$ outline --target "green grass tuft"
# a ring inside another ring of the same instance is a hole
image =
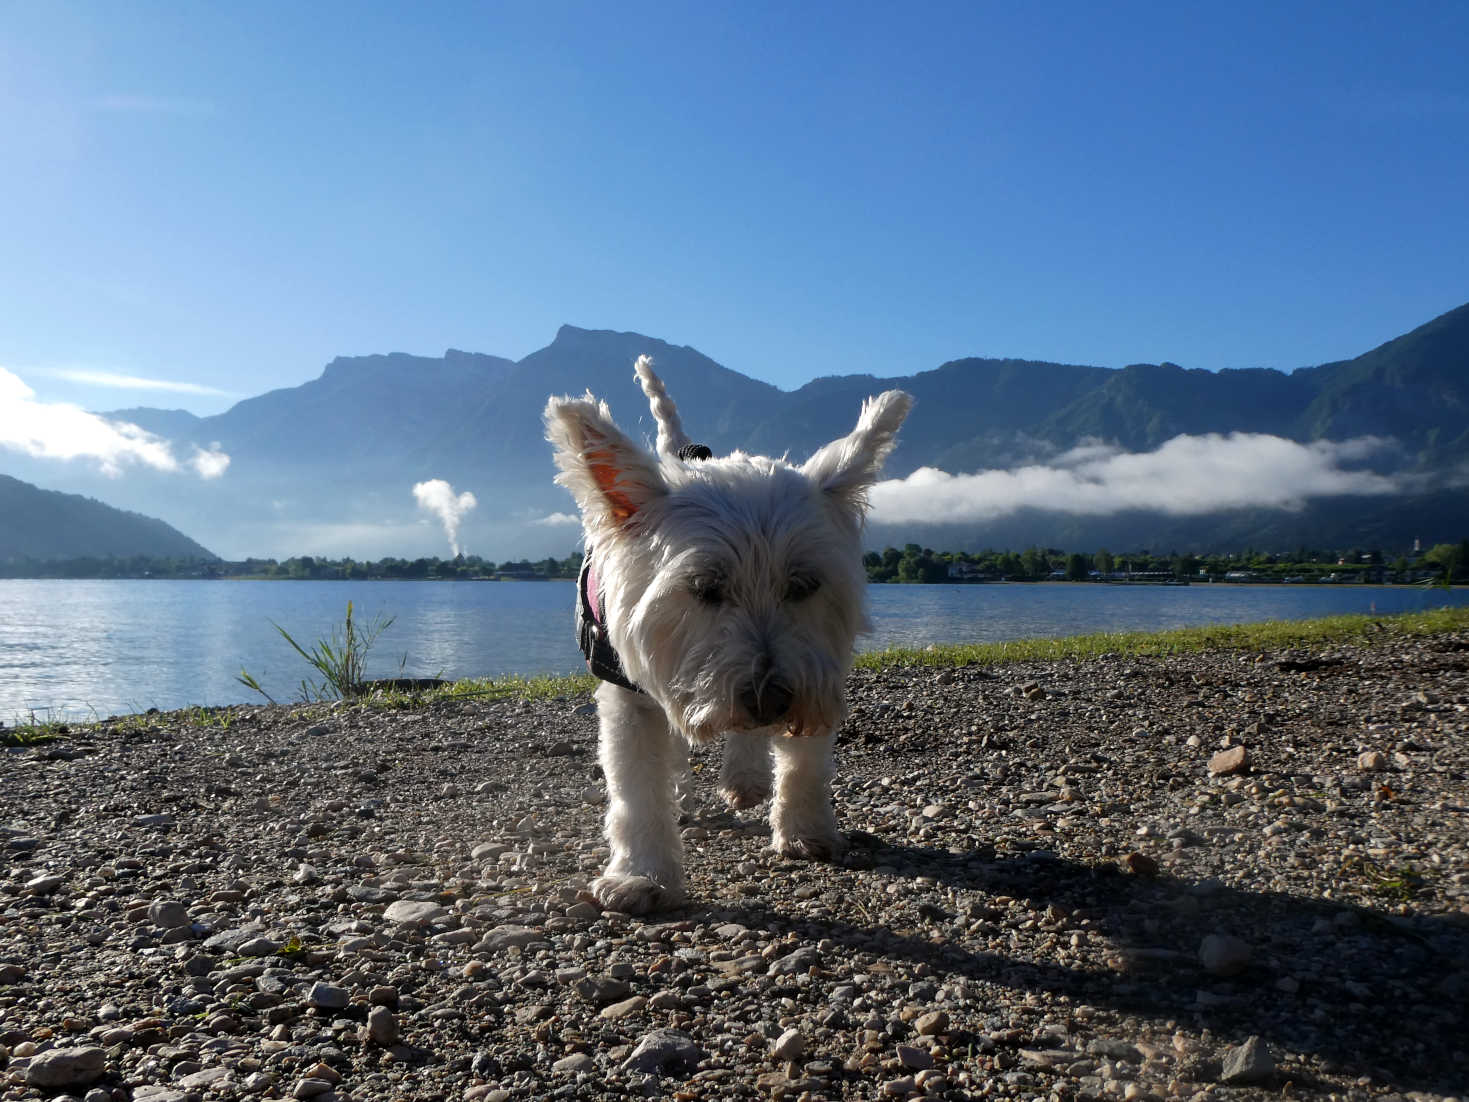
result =
[[[1252,624],[1211,626],[1158,632],[1106,632],[1058,638],[1032,638],[998,643],[937,645],[919,650],[898,648],[862,653],[855,659],[857,668],[876,670],[918,667],[945,667],[1093,658],[1109,655],[1172,655],[1221,649],[1238,650],[1271,650],[1341,643],[1367,643],[1387,637],[1416,636],[1469,629],[1469,608],[1447,608],[1389,616],[1352,615],[1300,621],[1270,621]]]

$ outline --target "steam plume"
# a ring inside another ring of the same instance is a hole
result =
[[[458,529],[463,516],[478,505],[472,492],[466,491],[456,496],[451,485],[446,480],[434,479],[415,484],[412,490],[420,508],[435,515],[442,523],[454,557],[458,557],[461,551],[458,541]]]

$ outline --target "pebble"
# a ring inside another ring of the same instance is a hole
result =
[[[362,1039],[381,1047],[390,1047],[398,1043],[400,1036],[400,1029],[396,1014],[386,1006],[376,1005],[370,1009],[365,1026],[361,1030]]]
[[[895,1050],[895,1055],[903,1067],[914,1070],[921,1070],[933,1067],[933,1058],[931,1052],[926,1048],[911,1045],[899,1044]]]
[[[106,1067],[107,1051],[96,1045],[71,1048],[56,1048],[31,1056],[25,1071],[25,1080],[29,1085],[42,1088],[57,1088],[87,1085],[102,1077]]]
[[[171,929],[189,926],[191,921],[188,909],[184,904],[175,900],[161,899],[153,902],[148,909],[148,918],[155,925],[165,929]]]
[[[640,995],[635,995],[603,1007],[598,1014],[601,1018],[612,1021],[617,1021],[637,1015],[647,1006],[648,997]]]
[[[595,1070],[595,1060],[590,1054],[583,1052],[577,1052],[558,1059],[552,1065],[553,1072],[560,1074],[575,1074],[591,1072]]]
[[[704,1058],[704,1052],[689,1034],[679,1030],[663,1028],[654,1030],[641,1037],[630,1054],[622,1063],[622,1069],[646,1073],[655,1073],[680,1067],[691,1068]]]
[[[1223,977],[1232,977],[1246,970],[1252,959],[1251,945],[1236,937],[1225,934],[1210,934],[1203,939],[1198,950],[1198,958],[1203,968],[1212,975]]]
[[[1211,775],[1222,776],[1232,775],[1243,771],[1248,763],[1248,753],[1246,747],[1242,745],[1237,745],[1215,753],[1210,759],[1208,765],[1208,770]]]
[[[432,902],[409,900],[398,900],[388,905],[384,912],[384,919],[388,922],[403,925],[427,925],[441,922],[449,913],[444,907]]]
[[[345,1009],[350,1003],[350,993],[347,989],[322,982],[317,982],[312,985],[307,994],[307,1004],[315,1008],[333,1010]]]
[[[1276,1066],[1275,1061],[1266,1044],[1258,1035],[1253,1035],[1242,1044],[1227,1051],[1223,1060],[1221,1080],[1227,1083],[1257,1083],[1269,1078],[1274,1074]]]
[[[806,1050],[806,1042],[805,1038],[799,1029],[792,1028],[785,1031],[772,1043],[771,1050],[772,1054],[776,1059],[784,1061],[792,1061],[800,1059]]]
[[[933,1036],[945,1033],[949,1027],[949,1017],[946,1011],[938,1010],[920,1015],[914,1022],[915,1031],[921,1036]]]

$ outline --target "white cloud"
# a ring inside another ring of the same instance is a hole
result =
[[[37,458],[65,460],[82,459],[95,461],[105,475],[116,478],[127,465],[141,465],[169,473],[181,470],[168,442],[130,423],[105,419],[71,404],[39,401],[31,388],[12,372],[0,367],[0,448],[9,448]],[[217,478],[229,464],[229,457],[215,445],[207,453],[198,448],[190,464],[203,478]]]
[[[230,456],[222,451],[219,442],[215,441],[206,449],[195,447],[194,454],[188,463],[202,479],[211,480],[222,476],[230,464]]]
[[[467,491],[456,496],[451,485],[445,480],[436,479],[414,484],[413,493],[420,507],[438,517],[442,523],[454,557],[459,556],[458,530],[460,522],[465,514],[476,507],[478,501],[473,494]]]
[[[120,389],[151,390],[219,397],[234,397],[235,393],[202,384],[155,379],[102,370],[73,368],[39,369],[39,373],[76,383]]]
[[[1265,434],[1235,433],[1175,437],[1149,453],[1126,453],[1114,447],[1094,444],[1081,445],[1048,464],[957,475],[923,467],[905,478],[877,483],[871,494],[873,520],[882,524],[979,522],[1029,508],[1081,515],[1107,515],[1129,510],[1150,510],[1175,515],[1197,515],[1245,506],[1298,510],[1308,498],[1348,494],[1389,494],[1399,489],[1398,481],[1369,471],[1344,469],[1341,463],[1358,461],[1392,443],[1372,436],[1341,442],[1319,441],[1306,445]]]
[[[578,515],[561,512],[555,512],[532,520],[528,523],[538,526],[551,527],[562,527],[579,526],[581,522]]]

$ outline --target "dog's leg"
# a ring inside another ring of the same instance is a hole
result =
[[[649,698],[605,683],[596,690],[600,723],[599,755],[609,792],[606,831],[612,855],[604,874],[592,883],[592,892],[605,909],[640,914],[677,904],[684,899],[681,840],[677,823],[675,781],[679,754],[687,758],[687,747],[671,730],[659,706]]]
[[[724,739],[719,788],[721,796],[729,807],[738,810],[751,808],[768,798],[771,792],[771,737],[767,734],[740,732],[729,732]]]
[[[833,861],[846,851],[846,840],[838,833],[830,793],[834,735],[777,737],[770,740],[775,762],[775,790],[770,819],[773,848],[784,857]]]

